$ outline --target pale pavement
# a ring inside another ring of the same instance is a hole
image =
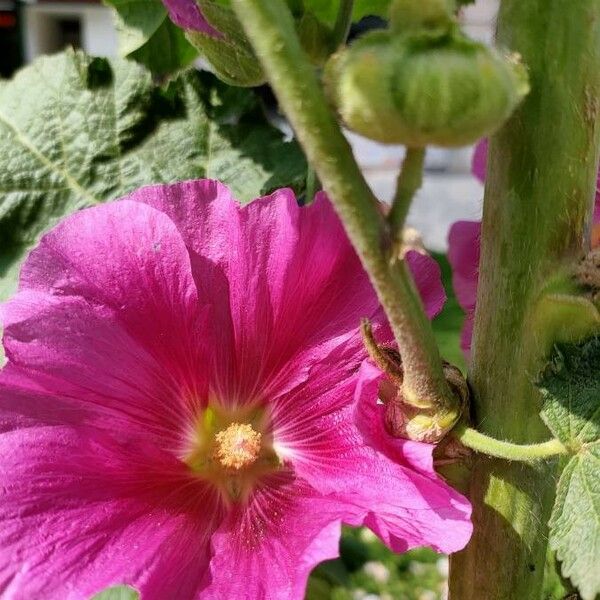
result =
[[[431,149],[427,155],[424,185],[416,196],[407,219],[407,224],[419,230],[426,246],[432,250],[443,251],[447,250],[447,234],[452,223],[458,220],[477,220],[481,218],[481,203],[483,195],[483,187],[470,173],[471,148],[450,151],[439,149]],[[356,156],[371,187],[378,198],[385,201],[390,201],[394,192],[397,174],[404,152],[402,147],[381,145],[354,134],[348,134]]]

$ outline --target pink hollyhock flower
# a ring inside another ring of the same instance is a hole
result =
[[[203,15],[196,0],[162,0],[169,14],[171,21],[180,28],[201,32],[211,37],[221,38],[221,34],[210,25]]]
[[[337,556],[341,523],[369,526],[396,552],[423,545],[448,553],[464,547],[471,533],[469,502],[439,479],[433,470],[431,445],[393,439],[385,433],[377,398],[380,373],[368,364],[358,330],[359,318],[370,317],[383,337],[387,329],[376,296],[328,200],[321,193],[311,207],[299,208],[292,192],[285,189],[240,208],[227,188],[215,181],[205,180],[142,188],[122,200],[77,212],[45,235],[22,269],[19,291],[1,310],[8,363],[0,374],[0,593],[5,599],[83,599],[114,583],[137,587],[144,600],[187,599],[293,599],[303,597],[309,571],[319,562]],[[408,258],[429,316],[439,311],[445,299],[436,263],[414,252]]]
[[[480,256],[481,221],[458,221],[452,225],[448,238],[449,245],[448,258],[453,270],[453,287],[460,305],[466,314],[465,320],[461,334],[461,347],[468,359],[470,351],[477,293],[478,271]],[[487,164],[487,153],[488,145],[487,140],[482,140],[477,146],[473,155],[472,168],[473,174],[483,183],[485,179]],[[592,247],[600,247],[600,172],[597,185],[595,209],[593,218],[594,224],[592,232]]]

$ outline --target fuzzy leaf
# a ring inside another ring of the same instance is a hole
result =
[[[584,600],[595,600],[600,593],[600,444],[594,444],[581,451],[569,461],[560,477],[555,504],[550,521],[550,544],[561,564],[562,573],[575,584]]]
[[[227,88],[208,73],[187,72],[164,88],[155,87],[147,70],[132,62],[91,58],[80,52],[68,52],[41,58],[19,72],[12,81],[0,84],[0,296],[5,298],[15,287],[18,265],[42,232],[62,217],[78,209],[121,196],[142,185],[205,177],[220,179],[229,185],[240,200],[247,201],[283,186],[302,187],[306,168],[301,151],[295,142],[286,142],[282,133],[266,121],[256,95],[249,90]]]
[[[544,400],[542,417],[555,436],[574,452],[562,473],[558,484],[557,495],[550,522],[550,544],[560,562],[563,575],[571,580],[580,592],[583,600],[594,600],[600,593],[600,343],[600,337],[594,337],[578,344],[562,344],[557,346],[555,355],[537,382]]]
[[[541,391],[544,400],[542,418],[556,437],[568,446],[575,447],[600,440],[600,337],[595,337],[578,344],[562,344],[557,347],[554,357],[542,374],[537,384]]]
[[[128,57],[142,64],[155,74],[161,76],[173,73],[187,66],[197,57],[198,53],[194,47],[186,40],[184,32],[172,23],[161,0],[104,0],[104,2],[115,10],[117,29],[119,33],[119,50],[122,56]]]

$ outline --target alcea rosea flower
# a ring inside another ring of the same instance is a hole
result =
[[[452,225],[448,238],[449,247],[448,258],[452,268],[453,286],[458,302],[466,314],[461,336],[461,347],[468,358],[470,352],[477,292],[480,249],[481,221],[458,221]],[[472,169],[473,173],[480,181],[484,183],[487,165],[487,139],[478,144],[473,155]],[[592,241],[592,247],[600,247],[600,172],[597,185],[595,210],[593,218]]]
[[[0,374],[0,589],[6,599],[83,599],[112,584],[126,583],[140,590],[143,599],[293,599],[303,597],[308,574],[318,562],[337,556],[341,523],[369,526],[396,552],[424,544],[448,553],[464,547],[471,533],[469,503],[434,474],[431,445],[393,439],[384,430],[382,408],[377,401],[381,373],[367,362],[358,328],[360,317],[369,317],[383,337],[387,328],[374,292],[327,199],[321,194],[311,207],[299,208],[292,192],[284,189],[241,208],[223,185],[209,179],[143,188],[122,200],[77,212],[46,234],[23,266],[18,293],[1,310],[8,363]],[[429,316],[439,310],[444,300],[436,264],[415,252],[408,257]]]

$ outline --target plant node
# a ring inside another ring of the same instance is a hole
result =
[[[378,344],[374,338],[370,322],[365,318],[361,324],[361,331],[365,347],[370,357],[380,370],[387,376],[380,388],[380,398],[386,404],[385,418],[387,430],[392,436],[430,443],[437,443],[453,428],[467,408],[469,401],[469,390],[467,382],[459,369],[443,360],[443,371],[445,378],[456,401],[453,406],[438,406],[426,408],[411,404],[403,390],[404,375],[401,354],[391,346]]]

